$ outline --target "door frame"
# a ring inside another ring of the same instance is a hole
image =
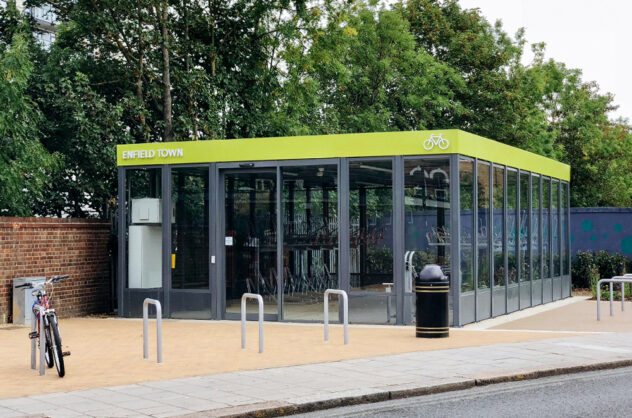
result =
[[[215,309],[215,302],[213,294],[213,265],[211,261],[211,256],[213,253],[213,239],[212,241],[214,222],[213,223],[214,194],[214,183],[213,174],[214,170],[212,164],[205,164],[187,164],[169,165],[163,166],[164,179],[163,177],[165,196],[163,206],[163,250],[163,277],[167,278],[163,284],[166,302],[166,315],[172,318],[171,294],[182,294],[207,294],[210,299],[210,319],[215,319],[214,313]],[[171,262],[173,239],[172,234],[171,215],[173,212],[173,171],[181,168],[185,169],[198,168],[206,168],[209,184],[208,208],[209,226],[209,253],[206,260],[209,266],[208,273],[208,287],[197,289],[178,289],[172,287],[172,273]]]
[[[275,199],[276,217],[277,251],[276,255],[277,263],[277,272],[282,271],[278,268],[279,260],[279,245],[282,245],[282,229],[279,222],[281,214],[279,208],[280,195],[279,178],[279,168],[274,164],[257,164],[256,168],[253,163],[244,163],[235,165],[231,164],[227,167],[217,167],[217,179],[216,188],[218,197],[216,211],[217,215],[216,242],[216,298],[216,318],[233,320],[240,319],[240,314],[226,312],[226,252],[225,247],[226,225],[226,205],[225,181],[227,174],[243,174],[274,173],[275,177],[276,193]],[[277,314],[264,314],[264,321],[278,321],[282,317],[281,313],[282,279],[281,275],[277,273]],[[257,320],[257,314],[246,314],[247,320]]]

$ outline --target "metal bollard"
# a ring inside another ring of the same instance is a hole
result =
[[[35,338],[31,339],[31,369],[36,370],[36,350],[39,349],[40,356],[40,360],[39,375],[44,377],[46,368],[45,363],[45,354],[46,350],[45,341],[44,316],[45,308],[41,306],[36,306],[39,311],[39,327],[40,331],[39,336],[39,345],[36,341]],[[37,322],[34,315],[31,321],[31,331],[32,333],[36,332],[37,326]]]
[[[343,302],[343,316],[344,338],[344,344],[347,345],[348,343],[348,298],[347,294],[344,290],[336,289],[327,289],[324,293],[324,340],[326,343],[329,339],[329,323],[328,304],[328,300],[329,294],[337,294],[342,296]]]
[[[161,305],[159,301],[151,298],[146,298],[143,303],[143,359],[148,359],[148,305],[151,304],[155,305],[156,311],[157,337],[157,362],[158,364],[162,363],[162,332],[161,321],[162,317],[161,310]]]
[[[259,333],[259,353],[263,353],[264,349],[263,340],[263,331],[264,309],[262,296],[258,294],[246,293],[242,295],[241,302],[241,345],[242,349],[246,349],[246,300],[250,298],[251,299],[256,299],[258,302],[258,311]]]
[[[31,369],[35,370],[37,367],[37,342],[35,338],[31,338]],[[31,320],[31,334],[35,333],[37,329],[37,322],[35,317],[34,316]]]
[[[45,361],[46,347],[45,342],[46,338],[45,337],[45,322],[44,318],[45,308],[41,306],[39,306],[40,314],[39,316],[40,330],[39,348],[40,352],[40,360],[39,375],[44,377],[46,368]]]

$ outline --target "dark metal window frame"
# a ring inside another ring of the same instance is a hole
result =
[[[478,254],[477,250],[478,238],[478,159],[459,154],[421,155],[400,156],[257,161],[253,162],[224,162],[197,164],[177,164],[118,167],[118,189],[119,211],[124,211],[127,205],[126,199],[128,170],[161,169],[163,223],[162,242],[171,244],[171,229],[163,226],[170,225],[171,201],[171,172],[172,168],[208,167],[210,187],[209,202],[209,250],[209,289],[171,289],[170,245],[163,245],[163,286],[159,291],[166,317],[170,312],[170,292],[212,293],[211,308],[213,318],[222,319],[224,310],[224,264],[222,247],[224,218],[222,203],[224,198],[221,181],[227,171],[267,170],[276,171],[277,185],[277,234],[282,237],[281,186],[283,167],[298,166],[337,165],[337,204],[339,229],[338,246],[339,287],[349,292],[349,244],[349,163],[355,161],[392,161],[393,213],[393,280],[395,284],[397,305],[396,312],[397,324],[408,322],[404,301],[406,297],[403,286],[404,267],[402,262],[405,250],[405,161],[417,159],[440,159],[449,161],[451,242],[450,247],[451,279],[451,296],[454,326],[464,325],[461,317],[460,232],[460,158],[472,161],[473,174],[472,264],[475,321],[480,320],[478,310]],[[484,160],[479,160],[489,164],[489,240],[491,317],[493,314],[494,292],[493,211],[494,168],[503,167],[503,236],[505,304],[505,314],[508,307],[508,234],[508,172],[516,172],[516,224],[518,234],[515,245],[517,276],[519,287],[521,273],[519,228],[520,224],[520,176],[522,172],[529,174],[528,248],[530,261],[531,306],[533,306],[533,252],[531,240],[533,181],[539,181],[539,228],[540,277],[542,281],[542,298],[544,298],[544,247],[543,237],[544,221],[549,223],[549,277],[553,288],[553,233],[552,226],[553,181],[558,183],[558,237],[560,278],[564,276],[564,257],[562,253],[562,240],[566,240],[567,264],[570,277],[570,184],[566,181]],[[118,223],[118,286],[117,293],[120,317],[125,313],[128,294],[138,291],[126,288],[127,270],[127,213],[120,212]],[[549,185],[549,203],[548,218],[543,215],[544,183]],[[277,241],[277,271],[282,271],[283,239]],[[276,319],[283,320],[282,302]],[[563,238],[562,221],[566,222],[567,232]],[[566,199],[566,209],[562,204],[562,198]],[[215,256],[216,263],[211,263],[211,256]],[[561,216],[564,209],[566,218]],[[565,291],[562,287],[562,298]]]

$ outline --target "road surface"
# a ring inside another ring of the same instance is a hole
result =
[[[632,368],[617,369],[558,376],[546,378],[478,387],[466,390],[339,408],[298,415],[302,417],[449,417],[527,417],[531,418],[550,417],[632,417]]]

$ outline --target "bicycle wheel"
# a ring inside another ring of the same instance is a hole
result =
[[[53,345],[52,349],[56,367],[59,377],[64,377],[65,373],[64,360],[62,352],[61,338],[58,327],[57,323],[56,318],[51,318],[50,326],[51,328],[53,339]]]
[[[45,360],[48,367],[48,368],[52,368],[54,365],[53,356],[52,343],[51,334],[49,328],[50,327],[45,327]]]

